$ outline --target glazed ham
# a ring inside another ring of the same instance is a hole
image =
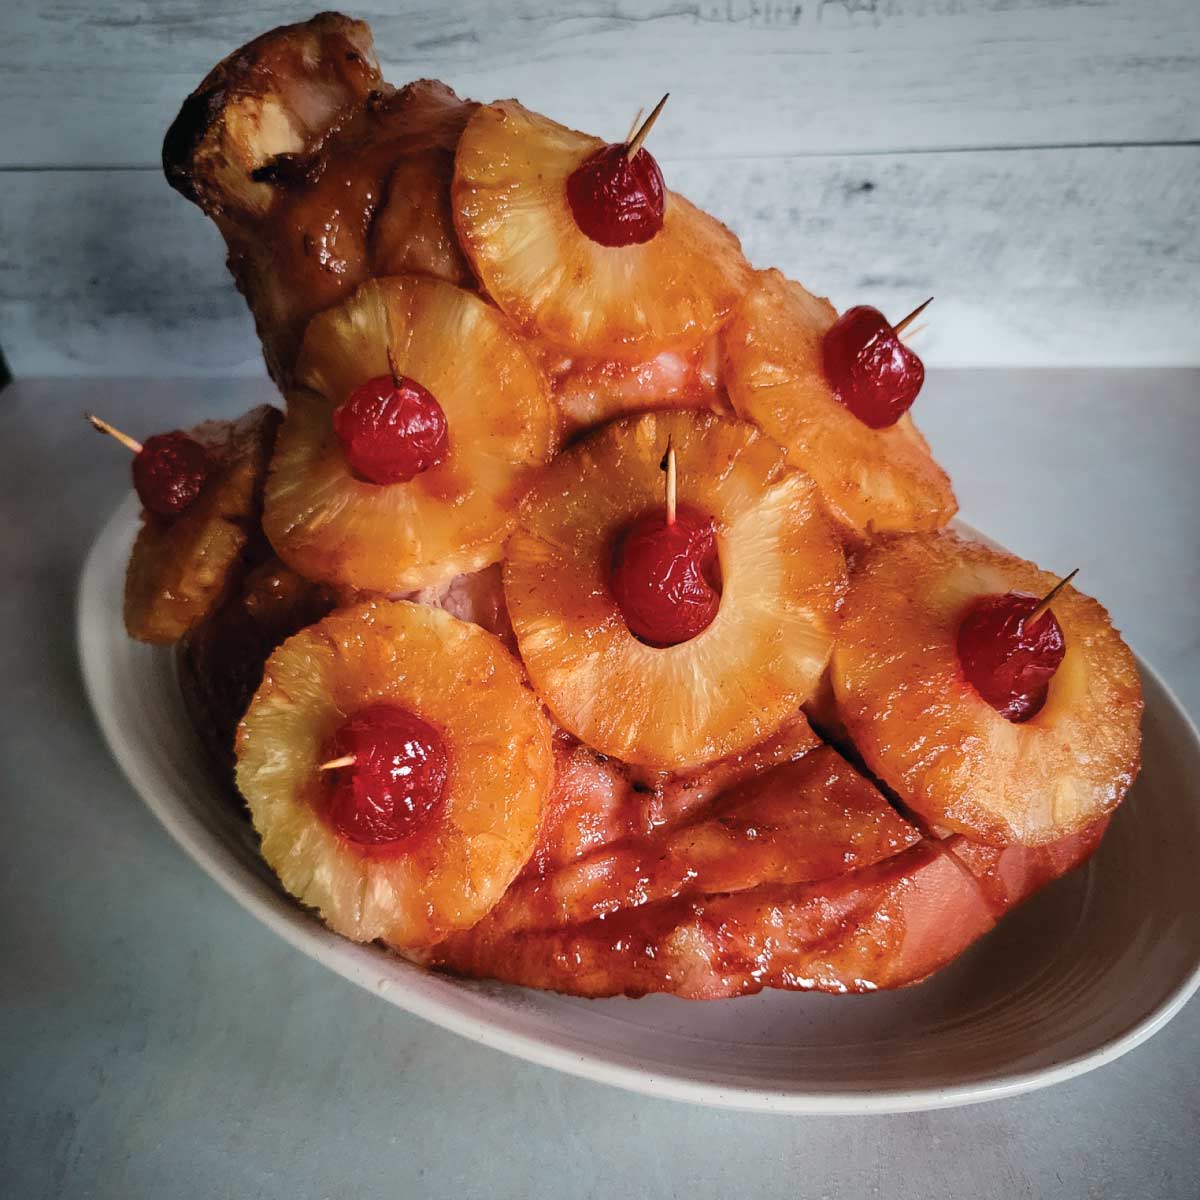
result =
[[[382,81],[367,24],[327,12],[306,23],[281,27],[253,41],[217,65],[185,103],[165,139],[162,158],[169,183],[213,218],[227,241],[229,266],[253,313],[271,376],[286,390],[307,320],[349,295],[364,279],[415,271],[465,286],[472,277],[454,234],[448,196],[454,149],[472,108],[441,83],[420,80],[398,90]]]
[[[995,924],[978,886],[954,857],[934,843],[924,842],[866,869],[811,884],[769,884],[736,893],[676,899],[576,925],[492,938],[486,928],[450,942],[435,962],[464,975],[496,977],[514,983],[595,997],[665,992],[692,999],[718,999],[753,994],[767,987],[835,992],[862,992],[913,984],[944,965]]]
[[[492,937],[527,930],[574,924],[675,897],[744,891],[767,883],[790,884],[813,882],[874,864],[918,842],[920,833],[892,809],[874,787],[828,747],[819,747],[795,760],[754,775],[724,792],[691,819],[648,835],[633,833],[544,875],[526,875],[470,936]]]
[[[149,640],[180,641],[181,678],[195,721],[226,762],[240,721],[239,780],[283,883],[349,938],[383,940],[405,955],[450,972],[591,997],[656,993],[715,1000],[776,988],[858,993],[913,984],[949,962],[1014,906],[1090,857],[1109,818],[1044,829],[1026,845],[977,845],[978,830],[906,795],[867,728],[914,692],[908,668],[864,689],[848,668],[845,539],[859,587],[878,532],[941,527],[955,508],[948,482],[906,416],[898,429],[869,429],[830,391],[821,351],[837,311],[776,272],[752,272],[734,235],[672,192],[663,193],[660,231],[636,242],[591,237],[563,191],[587,163],[648,153],[591,139],[508,101],[481,106],[428,79],[397,89],[382,79],[367,25],[332,12],[257,37],[216,66],[184,104],[162,147],[167,180],[217,224],[289,412],[268,466],[264,448],[235,526],[237,564],[204,590],[204,602]],[[425,893],[434,868],[363,851],[322,819],[317,771],[357,764],[317,759],[317,727],[411,674],[434,682],[422,698],[434,707],[456,693],[442,720],[468,740],[485,728],[477,778],[453,799],[466,812],[486,792],[486,811],[461,837],[463,849]],[[705,505],[720,526],[723,617],[752,612],[758,658],[744,656],[740,635],[675,653],[673,673],[652,688],[658,650],[605,661],[597,648],[618,621],[608,609],[613,532],[661,497],[664,446],[673,446],[687,503]],[[331,414],[367,382],[390,384],[397,393],[407,372],[445,406],[450,458],[388,487],[412,488],[422,505],[357,474]],[[891,596],[857,624],[862,655],[912,633]],[[325,677],[309,699],[313,726],[268,746],[302,694],[319,661]],[[895,742],[924,764],[931,743],[927,716],[905,721]],[[156,577],[134,597],[149,612],[176,594]],[[608,492],[628,494],[604,528],[591,520]],[[711,702],[713,734],[697,734],[697,696]],[[466,689],[460,654],[474,645],[480,670]],[[897,576],[900,600],[924,577],[912,569]],[[588,743],[549,721],[543,701]],[[958,803],[964,790],[945,784],[938,801]],[[494,779],[486,764],[506,761],[512,773]],[[695,745],[658,745],[664,731]],[[629,741],[630,712],[646,727]],[[489,704],[498,674],[508,689]]]

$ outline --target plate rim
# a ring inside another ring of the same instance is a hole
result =
[[[297,904],[286,910],[261,879],[256,879],[193,817],[162,798],[104,700],[108,643],[94,616],[103,610],[103,580],[115,546],[130,543],[140,513],[136,498],[130,494],[109,515],[91,541],[78,577],[75,618],[76,645],[85,695],[109,752],[135,793],[188,857],[245,911],[305,956],[402,1010],[474,1042],[534,1064],[638,1094],[725,1109],[799,1115],[883,1115],[950,1108],[1006,1098],[1061,1083],[1112,1062],[1147,1041],[1170,1022],[1200,988],[1200,957],[1177,986],[1144,1016],[1101,1045],[1049,1066],[939,1087],[881,1087],[868,1093],[841,1088],[815,1089],[713,1084],[678,1073],[660,1073],[617,1058],[610,1052],[567,1047],[506,1026],[498,1013],[489,1020],[452,1007],[442,996],[427,994],[405,981],[380,980],[370,964],[385,951],[342,939]],[[1134,650],[1139,671],[1159,690],[1200,763],[1200,730],[1163,677]],[[963,522],[954,523],[958,531],[986,542],[992,541]],[[439,977],[438,982],[454,987],[464,986]]]

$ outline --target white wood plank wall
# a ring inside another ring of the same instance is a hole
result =
[[[841,304],[870,301],[895,314],[935,292],[936,315],[920,349],[933,365],[1200,364],[1200,0],[523,0],[459,2],[370,0],[348,10],[370,21],[389,79],[438,76],[475,99],[512,95],[571,124],[616,138],[638,107],[671,90],[671,106],[653,136],[670,183],[732,224],[759,265],[777,265]],[[16,374],[256,374],[262,371],[250,319],[225,273],[220,239],[196,210],[168,188],[157,167],[162,134],[184,97],[219,57],[269,26],[310,16],[317,5],[226,0],[0,1],[0,346]]]

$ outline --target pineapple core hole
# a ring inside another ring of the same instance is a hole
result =
[[[435,823],[444,806],[450,761],[444,739],[436,728],[411,711],[394,704],[376,703],[354,713],[339,727],[324,748],[324,762],[329,764],[320,800],[321,815],[342,841],[371,854],[404,852]]]
[[[679,505],[672,523],[662,507],[646,512],[621,529],[614,538],[610,561],[610,590],[618,608],[633,637],[654,648],[667,648],[690,640],[705,630],[716,617],[722,595],[722,579],[713,518],[690,505]]]
[[[1051,683],[1065,655],[1064,634],[1052,611],[1046,611],[1031,620],[1040,604],[1039,597],[1016,592],[978,596],[967,608],[957,630],[957,652],[965,677],[984,700],[1003,717],[1014,723],[1025,723],[1044,707]]]
[[[333,424],[348,465],[361,481],[383,486],[409,481],[445,460],[449,452],[448,428],[444,411],[435,397],[417,381],[393,370],[391,374],[372,378],[355,388],[333,414]]]

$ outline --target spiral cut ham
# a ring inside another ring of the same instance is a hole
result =
[[[1042,717],[1018,728],[986,705],[960,671],[953,638],[966,600],[1015,587],[1041,597],[1051,580],[1031,565],[941,532],[957,507],[949,481],[908,416],[885,428],[867,427],[828,381],[825,334],[840,320],[832,305],[773,270],[753,271],[732,232],[667,188],[654,235],[628,244],[594,239],[567,198],[567,181],[609,146],[506,99],[479,105],[428,79],[397,88],[382,79],[368,25],[333,12],[263,34],[218,63],[184,104],[162,145],[166,180],[217,224],[286,406],[197,431],[217,467],[190,514],[145,522],[131,565],[125,615],[133,637],[179,646],[181,681],[196,724],[237,779],[282,884],[347,938],[382,941],[409,958],[448,972],[590,997],[664,993],[692,999],[732,998],[770,988],[852,994],[911,985],[943,967],[1043,886],[1087,861],[1138,769],[1140,697],[1133,661],[1100,606],[1071,592],[1057,598],[1068,642],[1066,662]],[[433,725],[451,747],[446,807],[408,848],[364,846],[324,818],[326,768],[353,769],[354,761],[324,755],[329,732],[359,705],[389,702]],[[633,521],[660,510],[668,461],[672,488],[713,522],[721,598],[699,635],[642,642],[612,592],[613,549]],[[445,418],[448,450],[426,469],[387,486],[357,473],[332,416],[367,381],[382,404],[405,376],[429,392]]]

